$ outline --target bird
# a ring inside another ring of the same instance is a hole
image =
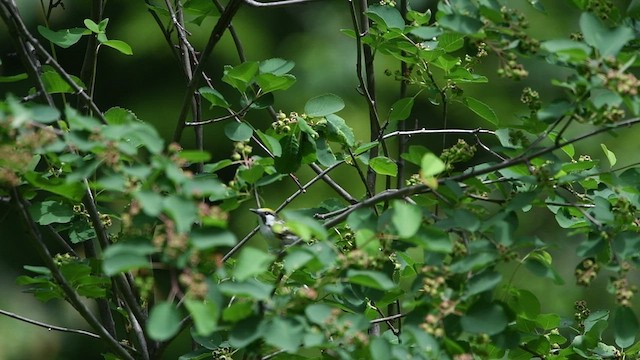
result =
[[[280,247],[289,246],[296,244],[302,239],[290,231],[283,220],[278,217],[275,211],[269,208],[249,209],[259,216],[260,231],[266,239],[273,241],[277,241],[277,245]]]

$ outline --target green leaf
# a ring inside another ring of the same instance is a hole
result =
[[[409,238],[415,235],[422,223],[422,214],[419,207],[402,201],[397,200],[392,203],[393,214],[392,215],[392,222],[397,231],[400,238]]]
[[[329,140],[333,141],[337,141],[341,143],[352,147],[355,143],[355,136],[352,129],[347,125],[344,119],[337,115],[333,114],[329,114],[325,117],[328,123],[328,134]]]
[[[229,339],[228,341],[230,345],[236,348],[244,348],[256,340],[264,336],[265,332],[265,328],[259,317],[251,317],[241,321],[235,325],[229,334]]]
[[[369,161],[369,166],[377,173],[382,175],[393,176],[397,176],[398,167],[396,163],[391,159],[387,157],[381,156],[377,156],[379,157],[374,158]]]
[[[160,302],[153,307],[149,315],[147,326],[147,333],[151,339],[159,341],[164,341],[169,339],[176,335],[180,329],[181,316],[175,304],[168,302]]]
[[[439,23],[442,27],[447,28],[459,33],[469,35],[478,33],[481,28],[482,30],[483,24],[479,19],[474,17],[457,14],[450,14],[444,16],[438,20]]]
[[[567,39],[557,39],[546,41],[541,43],[541,48],[552,54],[560,57],[558,58],[578,63],[584,61],[591,55],[592,48],[585,44],[585,43]]]
[[[266,332],[264,338],[266,343],[273,346],[284,350],[290,353],[294,353],[298,351],[301,344],[305,333],[303,324],[297,319],[277,317],[273,317],[270,322],[266,324]]]
[[[320,164],[327,167],[334,165],[337,161],[336,157],[330,147],[325,138],[319,138],[315,140],[316,148],[316,152],[317,158]]]
[[[438,48],[443,50],[447,53],[451,53],[460,49],[464,46],[464,35],[450,32],[447,32],[438,37]]]
[[[313,303],[305,308],[304,312],[308,319],[312,322],[318,325],[325,325],[327,320],[332,316],[333,308],[326,304],[322,303]]]
[[[48,225],[56,223],[68,223],[75,215],[71,206],[72,205],[59,201],[48,200],[40,203],[36,203],[29,207],[28,209],[35,222],[41,225]]]
[[[108,124],[113,125],[123,125],[128,124],[134,121],[139,121],[135,114],[130,110],[120,107],[111,107],[103,114]]]
[[[0,76],[0,83],[6,83],[17,82],[23,80],[28,79],[28,74],[26,73],[22,73],[18,74],[9,76]]]
[[[317,96],[308,100],[304,107],[305,114],[311,117],[321,117],[329,115],[339,111],[343,109],[345,105],[343,100],[336,95],[328,93],[323,95]]]
[[[270,298],[273,287],[272,285],[266,284],[254,279],[250,279],[244,282],[224,282],[219,285],[219,289],[223,294],[233,296],[239,296],[252,298],[256,300],[266,300]]]
[[[82,199],[85,193],[85,188],[81,182],[67,183],[64,179],[52,177],[53,178],[47,178],[36,172],[28,172],[24,174],[24,178],[32,185],[37,188],[62,196],[73,201],[78,202]]]
[[[282,150],[282,156],[275,158],[275,166],[278,171],[283,174],[295,172],[301,165],[301,159],[300,146],[297,135],[291,134],[280,139],[280,143]]]
[[[611,167],[612,167],[616,164],[617,160],[616,156],[613,152],[609,150],[605,144],[601,143],[601,147],[607,158]]]
[[[259,69],[259,64],[256,62],[246,62],[233,67],[229,66],[225,66],[224,74],[222,80],[243,93],[247,88],[258,71]]]
[[[109,40],[105,41],[102,41],[101,44],[113,48],[126,55],[133,55],[133,52],[131,47],[126,42],[119,40]]]
[[[191,231],[190,236],[190,241],[196,249],[203,250],[219,247],[229,247],[235,245],[237,241],[235,234],[230,231],[217,228],[198,228]]]
[[[198,210],[194,202],[188,200],[176,195],[170,195],[163,200],[163,210],[175,221],[176,227],[176,231],[179,233],[187,233],[198,216]]]
[[[271,264],[275,258],[275,256],[255,248],[248,247],[241,252],[238,258],[236,266],[233,273],[235,277],[238,281],[243,281],[268,271]]]
[[[125,243],[127,242],[113,244],[104,251],[102,267],[107,276],[112,276],[119,273],[130,270],[151,267],[150,255],[156,252],[156,250],[154,246],[148,243]]]
[[[296,80],[295,76],[291,75],[292,74],[277,75],[270,73],[264,73],[256,76],[255,80],[258,85],[261,89],[263,93],[268,93],[279,90],[286,90],[294,84]]]
[[[391,351],[391,347],[389,343],[385,339],[381,337],[373,337],[370,342],[369,348],[370,354],[369,352],[370,359],[375,360],[385,360],[392,359]]]
[[[380,272],[375,271],[359,270],[349,269],[347,272],[347,277],[349,282],[360,285],[384,291],[392,289],[395,285],[386,275]]]
[[[144,213],[149,216],[154,217],[158,216],[162,210],[163,196],[155,192],[148,190],[140,190],[133,194],[134,198],[138,201]]]
[[[49,70],[42,73],[41,78],[46,90],[48,94],[65,93],[75,93],[75,91],[69,83],[60,76],[57,72],[52,70]],[[86,87],[78,77],[70,75],[70,77],[76,85],[81,88],[85,89]]]
[[[207,336],[212,334],[216,330],[217,322],[220,312],[219,306],[212,301],[206,300],[196,300],[187,298],[185,301],[185,306],[190,314],[195,326],[196,334],[203,336]]]
[[[262,61],[259,65],[259,69],[260,73],[268,73],[276,75],[283,75],[287,73],[294,68],[295,64],[294,62],[286,60],[279,58],[272,58]]]
[[[411,112],[412,108],[414,104],[414,97],[408,97],[399,100],[394,103],[391,107],[389,117],[389,121],[397,121],[404,120],[408,118]]]
[[[62,48],[67,48],[73,45],[79,41],[83,35],[92,33],[86,29],[81,28],[77,28],[65,29],[57,31],[53,31],[50,29],[39,25],[37,28],[38,32],[45,38],[56,45]]]
[[[313,254],[306,250],[296,248],[295,250],[291,250],[284,259],[284,268],[286,272],[290,274],[299,269],[305,265],[314,258]]]
[[[640,329],[637,318],[633,310],[629,307],[624,306],[620,306],[615,310],[614,327],[615,344],[622,348],[627,348],[634,344],[637,334]]]
[[[253,130],[250,126],[243,122],[234,122],[227,123],[224,128],[225,135],[232,141],[246,141],[250,139],[253,134]]]
[[[552,261],[551,255],[541,249],[530,254],[526,259],[525,264],[526,268],[535,274],[539,276],[544,277],[551,279],[558,285],[564,284],[563,280],[557,272],[553,268],[551,263]]]
[[[177,155],[179,158],[191,163],[205,162],[211,160],[211,155],[208,151],[192,150],[183,150],[177,153]]]
[[[580,18],[580,28],[583,34],[586,43],[598,49],[601,57],[616,56],[625,45],[631,40],[635,38],[633,30],[626,26],[622,26],[612,29],[605,26],[596,16],[589,12],[584,12]]]
[[[202,87],[198,90],[201,96],[211,103],[210,108],[216,107],[221,107],[227,109],[231,106],[229,104],[226,100],[222,94],[213,88],[209,87]]]
[[[253,303],[246,301],[244,302],[234,302],[223,310],[222,317],[224,321],[237,322],[250,316],[253,312]]]
[[[280,144],[277,139],[267,134],[266,134],[259,130],[256,130],[256,133],[261,140],[268,148],[275,157],[278,157],[282,155],[282,148]]]
[[[463,103],[471,110],[482,118],[486,120],[495,125],[498,125],[498,120],[497,116],[491,107],[477,99],[470,97],[464,97]]]
[[[422,26],[414,28],[410,32],[410,33],[424,40],[433,40],[437,37],[441,35],[443,31],[441,28],[433,26]]]
[[[475,275],[467,281],[467,288],[464,297],[467,298],[476,294],[495,289],[498,284],[502,281],[502,274],[491,270],[487,270]]]
[[[467,313],[462,316],[460,322],[464,331],[474,334],[480,334],[495,335],[501,332],[506,328],[508,321],[507,315],[502,305],[497,303],[488,303],[480,301],[472,305],[467,312]]]
[[[421,172],[422,176],[426,178],[435,176],[439,174],[446,169],[446,166],[442,160],[433,153],[427,153],[422,156],[421,163]]]
[[[401,30],[405,28],[405,24],[404,20],[402,16],[398,10],[394,8],[389,6],[375,5],[371,5],[368,9],[366,13],[368,17],[375,21],[375,22],[385,26],[387,28],[399,29]]]

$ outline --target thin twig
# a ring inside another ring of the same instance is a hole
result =
[[[0,314],[22,321],[31,324],[44,328],[51,331],[51,330],[78,334],[98,339],[101,339],[101,336],[97,334],[88,331],[63,327],[49,324],[35,320],[4,310],[0,309]]]

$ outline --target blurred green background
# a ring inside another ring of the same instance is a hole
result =
[[[287,8],[242,8],[233,23],[242,41],[248,60],[261,60],[276,57],[294,61],[297,65],[292,71],[298,82],[286,92],[276,93],[275,110],[302,112],[305,102],[311,97],[330,92],[342,97],[348,105],[340,114],[354,130],[359,141],[367,142],[369,137],[367,108],[363,97],[358,94],[355,67],[355,42],[339,31],[351,27],[347,1],[321,0],[316,2]],[[110,19],[107,31],[108,38],[123,40],[132,46],[134,54],[128,57],[108,48],[100,49],[95,101],[102,110],[117,106],[132,110],[140,119],[152,123],[166,139],[170,139],[184,94],[185,83],[177,60],[172,56],[162,35],[142,1],[111,0],[104,15]],[[535,235],[551,245],[556,267],[568,285],[559,287],[547,279],[538,279],[521,268],[514,278],[514,284],[540,294],[543,311],[556,312],[570,319],[573,315],[572,305],[575,300],[586,299],[592,309],[607,306],[613,298],[605,292],[607,277],[603,273],[592,288],[585,290],[574,286],[573,271],[577,261],[573,251],[576,240],[557,227],[552,216],[544,210],[533,210],[521,217],[521,236]],[[0,308],[49,323],[76,328],[87,328],[70,308],[59,302],[41,303],[15,285],[15,277],[23,273],[22,265],[41,265],[34,253],[25,253],[23,229],[18,218],[0,203]],[[0,359],[100,359],[103,349],[97,341],[77,335],[52,332],[0,315]],[[464,92],[492,106],[503,123],[513,122],[528,110],[519,101],[521,89],[528,86],[540,92],[543,102],[562,96],[559,90],[551,86],[551,79],[563,79],[568,74],[537,59],[522,60],[531,76],[518,82],[498,78],[496,74],[498,60],[491,55],[477,72],[490,78],[489,85],[465,85]],[[530,21],[530,34],[541,40],[564,37],[578,30],[578,14],[568,0],[541,1],[548,13],[542,14],[531,8],[526,0],[510,0],[507,4],[521,10]],[[596,158],[604,159],[599,143],[604,142],[618,157],[618,167],[635,162],[639,143],[631,130],[615,136],[605,135],[578,145],[576,153],[587,153]],[[396,71],[400,65],[392,59],[380,55],[376,64],[379,108],[383,114],[399,96],[399,83],[384,74],[385,69]],[[227,33],[214,52],[207,70],[219,90],[234,101],[233,92],[220,80],[223,64],[238,64],[237,53]],[[81,26],[89,11],[89,2],[67,2],[64,9],[55,9],[49,25],[54,30]],[[0,74],[5,76],[23,72],[4,23],[0,27]],[[409,121],[411,127],[442,128],[441,110],[421,97]],[[205,143],[215,162],[230,156],[232,143],[222,133],[223,123],[205,128]],[[448,127],[471,129],[490,125],[461,106],[452,104]],[[68,49],[56,49],[59,61],[71,74],[79,74],[86,39]],[[297,188],[286,178],[261,193],[265,206],[276,207]],[[291,208],[310,207],[334,195],[328,187],[320,183],[294,201]],[[18,5],[29,28],[36,35],[35,26],[44,24],[40,1],[24,0]],[[256,205],[251,202],[232,214],[231,223],[240,238],[257,223],[245,209]],[[332,173],[333,178],[357,196],[365,194],[352,169],[345,166]],[[204,45],[215,20],[211,18],[199,25],[190,27],[192,44],[198,49]],[[22,82],[14,84],[0,83],[0,94],[3,98],[8,92],[23,97],[31,85]],[[413,137],[410,143],[425,145],[438,154],[442,147],[442,137]],[[265,112],[249,113],[248,120],[257,128],[267,128],[271,121]],[[435,1],[411,1],[412,8],[422,11],[435,6]],[[193,148],[193,131],[185,131],[182,144],[186,148]],[[303,168],[298,175],[302,184],[315,174]],[[168,352],[167,359],[177,358],[176,353]],[[261,239],[256,236],[252,241],[259,247]],[[511,273],[514,267],[505,267],[504,272]],[[449,135],[448,142],[453,143],[457,139]],[[625,6],[629,2],[620,1],[619,6]]]

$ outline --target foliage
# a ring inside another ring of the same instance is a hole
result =
[[[638,322],[631,302],[635,289],[628,280],[639,262],[639,167],[614,168],[618,157],[604,144],[600,145],[608,163],[598,161],[595,154],[577,154],[574,144],[604,132],[614,133],[640,122],[639,82],[632,72],[638,67],[637,0],[626,9],[615,9],[606,1],[570,1],[580,11],[579,32],[567,38],[537,40],[528,34],[525,16],[495,0],[440,1],[434,11],[412,11],[406,4],[350,2],[353,29],[343,31],[358,47],[356,66],[363,106],[369,110],[370,139],[358,138],[350,125],[357,121],[339,113],[347,106],[339,95],[328,93],[311,97],[299,109],[273,110],[274,97],[292,95],[286,90],[299,80],[292,73],[295,64],[287,59],[246,60],[224,66],[220,79],[205,76],[206,61],[243,1],[231,0],[224,8],[213,1],[146,2],[181,67],[188,84],[172,142],[162,138],[155,128],[128,110],[117,106],[103,111],[92,99],[96,71],[67,70],[42,43],[63,49],[79,46],[81,37],[88,37],[86,57],[97,60],[103,45],[130,56],[135,52],[124,41],[107,39],[108,20],[95,11],[79,28],[54,30],[55,25],[37,26],[40,40],[27,28],[12,1],[0,0],[0,15],[14,35],[15,47],[24,61],[24,73],[0,78],[4,81],[29,81],[33,88],[26,94],[10,95],[0,102],[0,190],[22,218],[32,245],[43,260],[39,266],[27,265],[17,281],[42,301],[69,301],[108,347],[107,359],[158,359],[180,333],[189,333],[198,348],[185,351],[181,359],[275,358],[284,359],[323,358],[421,359],[630,358],[639,354]],[[584,301],[576,302],[574,320],[541,310],[542,295],[516,286],[498,270],[502,264],[521,264],[540,277],[562,284],[544,240],[517,234],[520,223],[534,214],[534,208],[547,209],[567,232],[580,238],[575,276],[579,285],[589,286],[604,268],[613,274],[608,288],[618,304],[612,309],[590,309]],[[245,202],[260,203],[259,195],[289,180],[300,186],[277,210],[283,210],[295,197],[322,181],[336,193],[323,202],[283,214],[288,227],[305,243],[269,251],[244,245],[258,230],[239,235],[229,228],[230,217],[239,216]],[[514,119],[501,119],[485,100],[464,94],[469,83],[489,89],[489,77],[477,72],[482,59],[491,54],[499,59],[497,74],[519,81],[530,73],[519,61],[523,56],[543,59],[551,66],[566,70],[567,78],[548,80],[564,91],[563,97],[543,103],[538,92],[528,87],[511,101],[525,103],[529,112]],[[229,158],[213,162],[201,137],[195,150],[181,148],[182,130],[222,122],[231,149]],[[395,59],[403,70],[386,74],[396,79],[402,92],[387,110],[376,98],[374,59]],[[429,102],[440,109],[445,122],[440,129],[411,128],[408,122],[420,102]],[[455,106],[484,121],[485,128],[447,129],[445,121]],[[201,26],[209,16],[217,20],[205,49],[195,51],[186,28]],[[351,167],[362,187],[358,194],[348,191],[329,174],[340,165]],[[407,144],[406,138],[434,135],[458,136],[449,148]],[[306,184],[298,184],[297,171],[308,166],[318,175]],[[256,7],[283,6],[306,1],[289,0],[273,3],[245,2]],[[247,114],[271,118],[271,127],[259,128]],[[57,240],[58,255],[42,239],[46,235]],[[96,316],[84,303],[83,297],[95,303],[100,311]],[[530,0],[530,5],[544,14],[541,2]],[[51,1],[47,16],[61,3]],[[221,174],[232,168],[232,180]]]

